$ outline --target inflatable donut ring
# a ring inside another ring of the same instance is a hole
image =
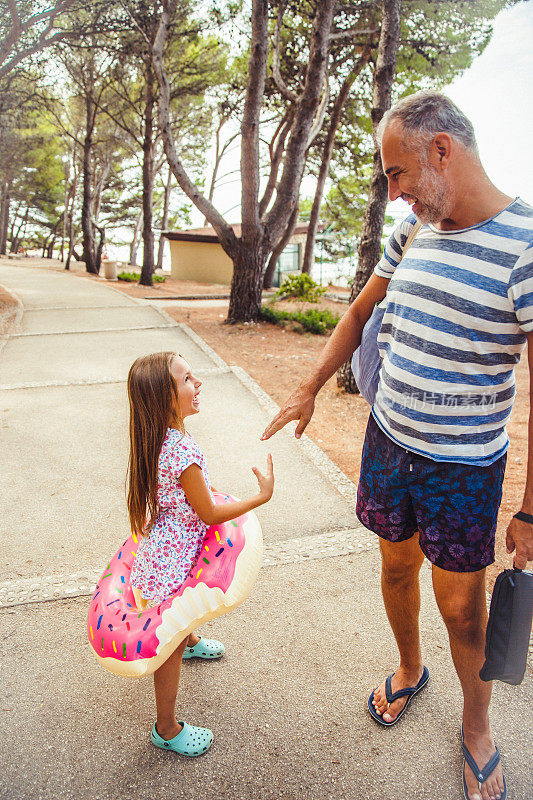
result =
[[[141,677],[153,673],[171,654],[185,637],[197,627],[206,622],[228,612],[242,603],[250,593],[260,568],[262,559],[262,534],[260,525],[254,513],[249,512],[232,521],[211,527],[207,530],[198,560],[183,584],[174,594],[156,606],[141,611],[137,609],[130,581],[130,574],[139,538],[132,536],[127,539],[108,565],[97,585],[90,603],[88,618],[88,635],[91,648],[100,664],[107,670],[125,677]],[[228,495],[215,494],[215,502],[220,503],[236,500]]]

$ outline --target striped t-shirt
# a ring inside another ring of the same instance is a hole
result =
[[[402,260],[402,250],[416,217],[412,214],[398,226],[387,242],[383,255],[375,270],[376,275],[390,280],[386,296],[387,305],[378,339],[382,363],[377,393],[372,412],[378,424],[391,439],[406,449],[436,460],[488,466],[506,451],[509,441],[505,426],[511,413],[515,390],[514,365],[518,363],[529,332],[533,331],[533,208],[517,198],[500,213],[478,225],[463,230],[441,231],[430,225],[423,227]]]

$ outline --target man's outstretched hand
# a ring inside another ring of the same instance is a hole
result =
[[[300,387],[292,394],[291,394],[278,413],[269,424],[261,436],[261,440],[266,440],[283,428],[287,423],[294,420],[298,420],[298,424],[295,430],[295,437],[299,439],[310,420],[314,411],[315,399],[313,392]]]

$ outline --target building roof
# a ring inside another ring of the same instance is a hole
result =
[[[212,226],[196,228],[185,229],[174,231],[163,231],[162,235],[170,240],[179,241],[217,243],[219,240]],[[295,227],[292,235],[306,234],[308,229],[308,222],[298,222]],[[241,223],[231,225],[233,231],[237,237],[241,237]],[[318,229],[323,231],[324,225],[319,223]]]

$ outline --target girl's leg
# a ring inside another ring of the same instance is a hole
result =
[[[156,701],[157,716],[156,725],[157,731],[162,738],[169,740],[175,737],[182,729],[175,717],[175,707],[183,653],[187,644],[187,638],[185,638],[171,655],[154,673],[154,685]]]

